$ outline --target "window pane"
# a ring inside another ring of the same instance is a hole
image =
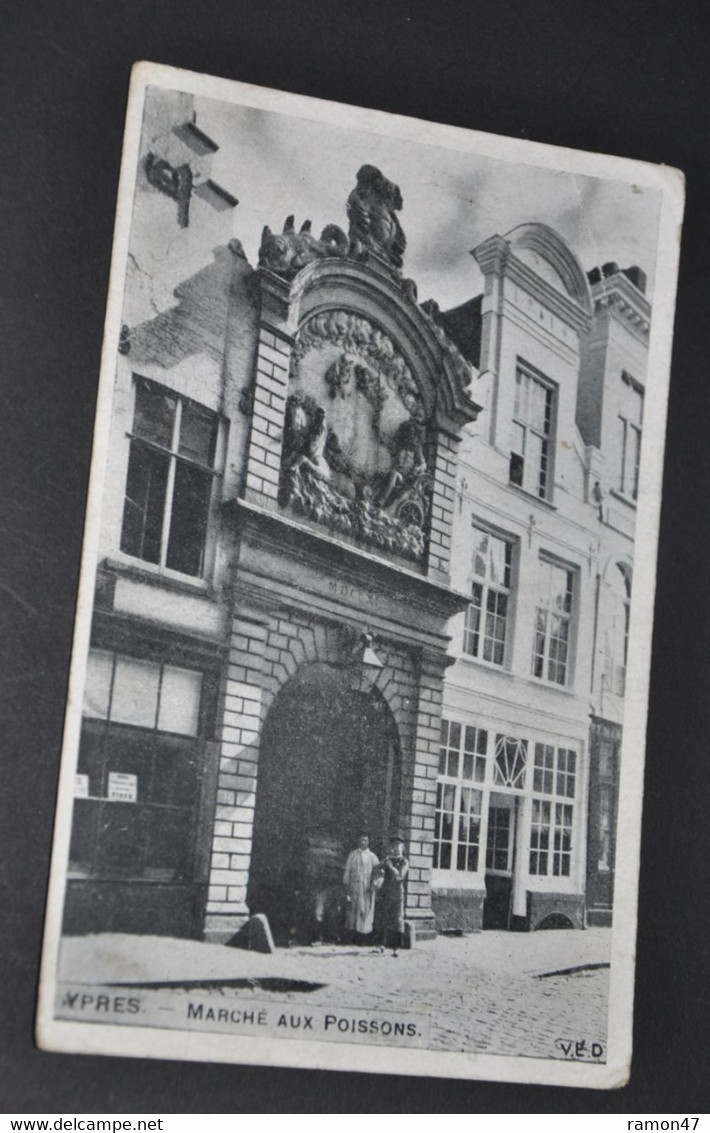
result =
[[[83,712],[85,716],[103,719],[108,719],[110,689],[113,666],[113,655],[107,652],[91,650],[89,654],[84,695]]]
[[[150,662],[119,656],[116,660],[116,666],[111,713],[111,720],[118,723],[123,723],[152,728],[156,726],[156,718],[160,669],[159,665]]]
[[[205,537],[212,481],[210,474],[178,461],[175,470],[175,481],[167,559],[167,566],[183,573],[195,576],[200,574],[202,570]]]
[[[180,454],[211,467],[214,462],[214,456],[217,422],[214,416],[184,401],[183,406],[178,450]]]
[[[169,458],[134,442],[131,446],[127,478],[125,503],[121,541],[121,551],[152,563],[159,563],[169,462]]]
[[[172,444],[177,398],[165,392],[142,382],[137,382],[134,414],[133,431],[136,435],[167,448],[172,448]]]
[[[202,682],[202,675],[198,672],[165,665],[163,672],[157,728],[162,731],[194,736],[198,734],[200,698]]]

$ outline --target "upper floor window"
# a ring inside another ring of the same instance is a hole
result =
[[[619,442],[620,450],[618,480],[619,491],[632,499],[636,500],[638,496],[639,475],[644,399],[643,387],[624,371],[622,378],[619,418]]]
[[[555,406],[555,389],[551,384],[520,363],[516,372],[516,383],[513,422],[513,436],[511,449],[509,474],[510,482],[543,499],[547,499],[551,494],[551,453],[553,418]]]
[[[203,574],[208,517],[214,480],[218,427],[218,416],[192,401],[148,380],[135,377],[135,403],[120,550],[139,559],[194,576]]]
[[[474,536],[472,598],[466,613],[463,646],[465,653],[497,665],[504,665],[511,595],[512,557],[512,546],[511,542],[473,525]]]
[[[608,633],[606,677],[608,686],[616,695],[623,696],[625,692],[626,674],[628,655],[631,591],[631,572],[626,564],[617,562],[612,569],[609,586],[613,605],[611,622]]]
[[[486,730],[442,719],[439,773],[435,819],[433,868],[469,872],[477,872],[479,861],[482,799],[482,791],[475,786],[484,782],[488,734]]]
[[[542,557],[539,562],[539,589],[536,609],[532,664],[532,672],[535,677],[561,685],[569,683],[570,667],[570,656],[575,574],[573,570]]]

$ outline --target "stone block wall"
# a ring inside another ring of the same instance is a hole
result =
[[[229,661],[224,680],[220,758],[205,933],[207,939],[222,940],[231,935],[249,915],[246,900],[258,776],[259,745],[265,719],[277,693],[302,665],[312,662],[340,663],[352,646],[352,629],[334,622],[326,622],[303,611],[282,607],[235,612],[232,626]],[[400,824],[410,862],[406,902],[406,918],[416,923],[418,936],[433,931],[430,889],[444,659],[421,658],[421,650],[383,642],[377,652],[385,666],[377,686],[395,718],[401,748],[402,778]]]
[[[443,581],[448,581],[451,555],[451,544],[457,469],[457,442],[444,432],[440,430],[438,437],[431,508],[428,563],[429,573]]]
[[[245,497],[261,504],[277,501],[281,462],[283,433],[292,340],[280,337],[263,324],[259,331],[253,394],[253,408],[251,430],[246,466]]]

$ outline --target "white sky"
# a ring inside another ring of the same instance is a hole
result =
[[[623,268],[637,263],[648,275],[648,295],[652,296],[661,194],[628,184],[493,159],[362,131],[337,128],[329,124],[197,98],[197,124],[219,144],[211,176],[240,200],[234,214],[234,235],[241,239],[250,262],[256,266],[263,225],[279,232],[287,215],[295,214],[296,229],[308,218],[317,237],[326,224],[336,223],[347,232],[346,202],[361,164],[373,164],[400,187],[405,205],[398,216],[408,239],[403,273],[417,282],[420,301],[434,297],[444,310],[462,303],[482,290],[482,276],[469,251],[491,235],[504,235],[519,223],[536,220],[553,226],[570,245],[585,270],[613,259]]]

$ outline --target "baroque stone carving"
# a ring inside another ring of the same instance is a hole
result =
[[[361,317],[338,310],[315,315],[302,327],[294,350],[296,370],[291,382],[298,381],[298,363],[309,351],[346,346],[324,371],[310,365],[310,389],[318,391],[318,381],[333,404],[333,414],[353,431],[348,409],[335,409],[344,401],[352,400],[354,413],[357,394],[367,403],[375,453],[381,455],[363,463],[361,450],[347,441],[356,463],[346,454],[322,404],[301,388],[290,395],[287,403],[280,491],[281,506],[348,537],[389,554],[419,562],[424,556],[433,480],[427,465],[427,427],[422,402],[411,373],[388,336]],[[389,412],[388,436],[380,436],[380,420],[385,403],[396,392],[396,404]]]
[[[330,397],[345,399],[355,391],[361,391],[373,409],[372,426],[377,431],[382,407],[388,395],[380,383],[379,374],[371,369],[356,355],[343,352],[337,360],[330,366],[325,375],[325,381],[329,388]]]
[[[292,376],[297,377],[299,362],[310,349],[320,349],[329,344],[341,347],[346,353],[361,357],[373,371],[384,376],[388,387],[398,393],[409,413],[417,419],[423,421],[425,413],[418,387],[410,368],[387,334],[363,317],[353,313],[338,309],[323,312],[314,316],[301,328],[292,355]]]
[[[349,221],[350,251],[354,257],[361,258],[368,252],[374,253],[395,269],[401,269],[406,245],[406,238],[396,214],[404,205],[399,187],[390,181],[373,165],[363,165],[357,173],[356,184],[347,201],[347,212]]]
[[[427,300],[421,304],[419,308],[424,315],[439,344],[452,361],[457,380],[462,390],[468,391],[474,377],[474,371],[472,367],[449,337],[441,323],[441,314],[439,306],[435,300]]]
[[[267,269],[287,280],[292,280],[303,267],[317,259],[334,256],[339,257],[345,256],[349,249],[349,241],[343,230],[336,225],[327,225],[323,230],[319,240],[311,234],[311,220],[306,220],[297,234],[295,230],[293,215],[287,217],[281,234],[274,234],[267,225],[263,228],[259,257],[259,266]]]

